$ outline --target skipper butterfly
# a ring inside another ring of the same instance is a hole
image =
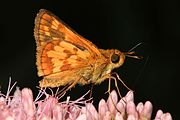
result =
[[[117,73],[114,74],[118,77],[112,76],[112,70],[119,67],[123,65],[126,56],[130,56],[134,58],[139,58],[136,56],[131,55],[135,52],[122,52],[116,49],[110,49],[106,50],[102,49],[98,49],[93,43],[83,37],[79,35],[64,23],[60,19],[50,12],[41,8],[35,19],[35,23],[34,34],[37,46],[37,62],[38,76],[43,76],[43,80],[40,81],[40,87],[51,87],[68,86],[62,91],[65,92],[75,86],[77,83],[83,85],[92,83],[93,84],[99,84],[105,80],[105,79],[109,79],[109,83],[108,92],[110,92],[110,80],[114,78],[116,87],[119,94],[119,90],[117,84],[117,80],[119,80],[127,87],[119,77]]]

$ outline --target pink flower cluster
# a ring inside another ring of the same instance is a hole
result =
[[[84,100],[84,96],[83,96],[77,100],[73,101],[70,100],[70,97],[67,97],[67,100],[63,102],[58,102],[59,98],[54,97],[53,95],[49,95],[42,90],[35,100],[33,100],[33,94],[31,90],[27,88],[25,88],[21,90],[17,89],[12,97],[9,96],[9,92],[7,95],[0,94],[0,120],[149,120],[151,119],[152,109],[152,105],[148,100],[145,104],[141,103],[140,103],[136,106],[133,99],[134,95],[132,91],[129,91],[125,97],[119,101],[118,100],[117,93],[114,91],[112,91],[107,101],[106,101],[102,99],[99,103],[99,105],[98,110],[96,110],[92,103],[88,102],[89,101]],[[159,110],[156,115],[154,119],[157,120],[172,120],[171,114],[169,113],[164,113],[160,110]],[[37,100],[43,95],[47,97],[43,100]]]

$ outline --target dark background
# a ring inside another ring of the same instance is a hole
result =
[[[68,0],[55,0],[51,1],[45,0],[43,1],[37,0],[31,1],[1,1],[0,6],[0,82],[2,93],[6,92],[9,79],[10,76],[13,82],[17,81],[20,88],[28,87],[31,88],[36,96],[38,92],[37,86],[40,79],[37,75],[36,62],[36,45],[33,35],[34,19],[39,9],[43,8],[51,11],[81,35],[90,40],[100,48],[106,49],[111,48],[115,48],[123,51],[127,51],[134,46],[141,42],[144,43],[135,49],[138,55],[142,55],[145,59],[139,60],[127,58],[125,64],[120,68],[116,70],[127,85],[135,91],[135,102],[137,103],[141,101],[144,102],[148,100],[152,102],[154,107],[153,116],[158,109],[161,109],[165,112],[170,112],[175,120],[179,118],[179,91],[179,51],[180,29],[180,8],[178,2],[174,0],[168,1],[156,1],[150,0],[146,1],[140,0],[133,1],[133,0],[122,1],[118,0],[76,0],[72,1]],[[104,94],[107,90],[108,81],[106,81],[99,85],[94,87],[93,92],[94,102],[97,106],[98,101],[102,98],[106,99],[108,95]],[[67,93],[71,95],[72,100],[76,99],[86,93],[91,87],[89,86],[78,86]],[[119,83],[120,88],[123,95],[128,91]]]

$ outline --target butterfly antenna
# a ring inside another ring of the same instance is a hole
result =
[[[89,99],[93,98],[92,97],[92,94],[94,85],[92,85],[90,91]]]
[[[139,43],[133,47],[127,52],[125,52],[125,56],[137,59],[142,59],[144,57],[140,56],[136,56],[134,51],[132,51],[143,43],[141,42]]]
[[[142,44],[142,42],[139,43],[131,48],[128,52],[130,52],[134,50],[136,48]]]
[[[149,60],[149,56],[148,56],[145,61],[144,65],[143,66],[139,72],[134,84],[133,86],[135,86],[137,82],[136,81],[139,80],[147,64]]]

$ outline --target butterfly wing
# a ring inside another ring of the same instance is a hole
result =
[[[72,75],[74,71],[75,72],[77,73],[79,71],[83,69],[81,68],[85,68],[88,64],[89,59],[93,59],[98,57],[96,56],[101,56],[101,54],[97,47],[92,43],[76,33],[72,30],[54,15],[50,12],[46,10],[43,9],[39,11],[35,20],[34,36],[35,36],[37,47],[37,61],[38,75],[40,76],[44,76],[48,78],[54,78],[58,76],[62,77],[62,73]]]

